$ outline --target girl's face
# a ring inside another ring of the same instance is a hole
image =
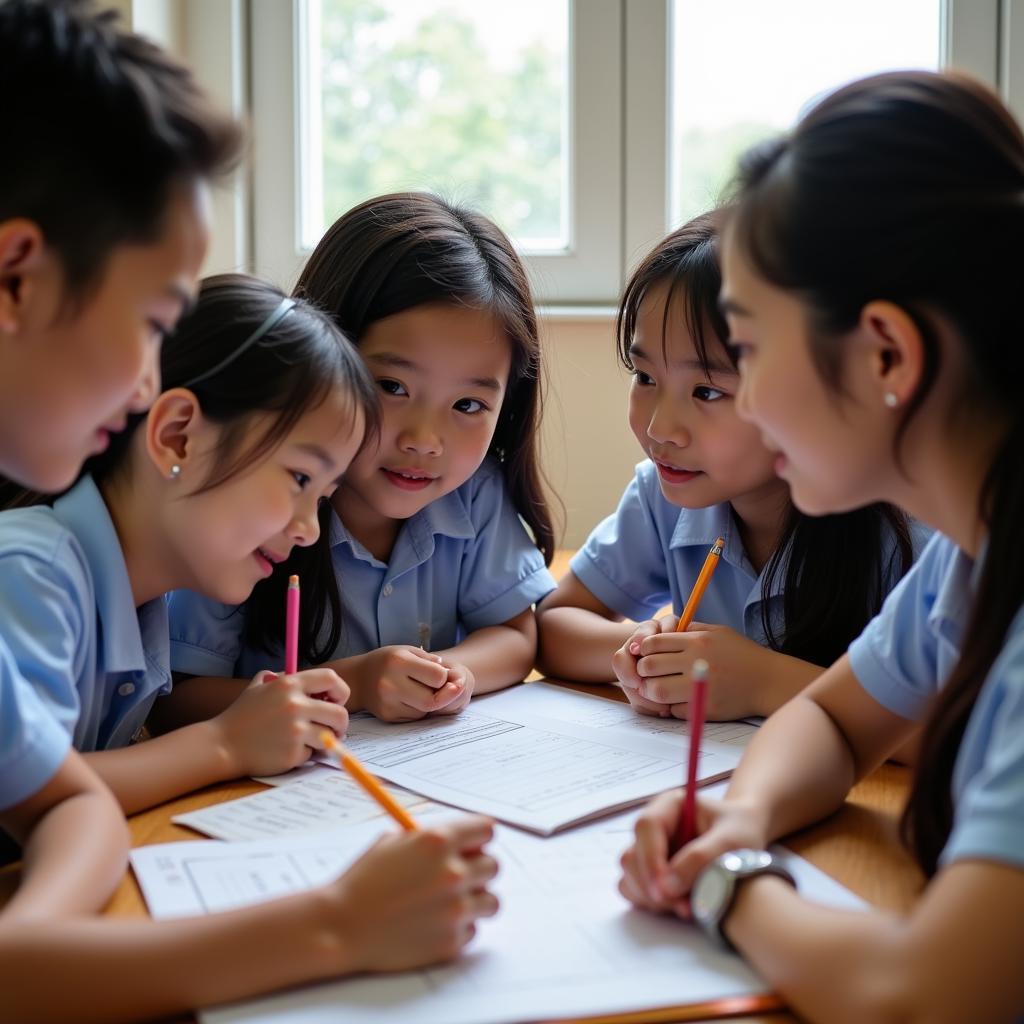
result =
[[[111,434],[123,429],[128,413],[146,411],[158,392],[160,343],[192,300],[209,236],[206,188],[198,186],[175,193],[168,205],[163,233],[154,243],[118,245],[109,256],[99,284],[77,308],[65,294],[62,273],[52,252],[43,249],[37,267],[22,279],[24,301],[14,328],[0,333],[0,471],[36,489],[52,493],[70,485],[86,457],[104,450]]]
[[[167,513],[163,527],[172,538],[172,549],[189,579],[175,583],[227,603],[242,603],[260,580],[270,575],[274,564],[284,561],[295,545],[308,546],[319,538],[317,512],[320,501],[332,494],[363,440],[365,425],[361,411],[353,416],[352,401],[342,388],[336,388],[320,406],[307,413],[270,454],[213,489],[191,496],[187,492],[209,476],[221,430],[208,424],[201,425],[194,438],[195,458],[188,460],[178,481],[167,481],[167,487],[186,489],[180,500],[164,503]],[[259,438],[269,419],[263,413],[252,421],[251,436]]]
[[[338,496],[343,520],[345,504],[353,500],[375,516],[402,521],[467,481],[483,462],[492,440],[508,384],[511,362],[511,345],[497,318],[491,312],[444,303],[427,303],[380,320],[368,327],[358,347],[380,390],[382,419],[379,445],[366,448],[353,462]]]
[[[841,367],[842,395],[827,387],[811,358],[805,306],[787,292],[767,284],[753,271],[727,231],[724,241],[722,305],[730,327],[730,344],[737,348],[740,358],[739,414],[757,427],[764,444],[775,453],[775,471],[790,484],[793,501],[801,511],[812,514],[840,513],[886,497],[886,475],[892,462],[893,414],[880,403],[878,389],[868,378],[868,356],[861,358],[858,331],[844,341],[844,362]]]
[[[635,370],[629,396],[629,422],[633,433],[658,470],[662,493],[672,504],[686,508],[701,508],[749,496],[766,495],[783,487],[773,471],[773,456],[761,445],[757,430],[738,417],[734,402],[739,379],[737,371],[708,329],[710,376],[703,369],[682,313],[682,298],[677,291],[667,323],[664,316],[668,287],[662,284],[649,289],[639,309],[630,354]]]

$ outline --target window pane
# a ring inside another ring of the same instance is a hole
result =
[[[427,4],[414,0],[307,0],[303,8],[300,99],[303,141],[300,179],[303,245],[314,245],[326,225],[351,206],[371,196],[396,190],[429,189],[488,213],[527,251],[566,248],[568,237],[568,0],[519,0],[514,4],[456,0]]]
[[[672,227],[715,205],[734,172],[736,157],[752,143],[790,127],[810,101],[844,83],[879,71],[912,68],[936,69],[939,65],[941,0],[713,0],[673,0],[673,64],[670,211]]]

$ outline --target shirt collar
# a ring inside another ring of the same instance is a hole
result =
[[[752,576],[758,576],[749,560],[728,502],[723,502],[706,508],[681,510],[669,542],[669,549],[700,547],[708,551],[719,537],[724,538],[725,542],[722,558]]]
[[[72,489],[54,503],[53,510],[56,517],[77,539],[89,568],[100,624],[98,643],[101,647],[105,670],[112,672],[145,671],[147,661],[139,615],[145,611],[143,618],[147,633],[154,632],[159,647],[159,621],[167,622],[166,604],[162,597],[137,610],[135,604],[121,546],[109,512],[92,477],[84,476]]]
[[[457,539],[473,539],[476,535],[476,529],[471,520],[463,486],[431,502],[404,523],[395,546],[396,553],[406,542],[410,544],[422,563],[433,553],[435,534]],[[330,544],[332,548],[347,543],[356,556],[379,566],[383,566],[352,534],[336,513],[331,517],[330,532]]]

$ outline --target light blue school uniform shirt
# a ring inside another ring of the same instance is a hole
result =
[[[39,506],[0,513],[0,617],[6,642],[22,676],[28,680],[78,749],[85,752],[126,746],[138,735],[157,696],[170,691],[168,624],[166,602],[162,596],[136,609],[122,551],[111,517],[93,480],[86,476],[51,508]]]
[[[356,655],[388,645],[421,645],[428,650],[446,649],[460,642],[468,633],[514,618],[554,589],[555,583],[506,492],[500,464],[489,458],[464,485],[431,503],[402,524],[388,563],[376,559],[334,515],[330,529],[331,554],[342,597],[342,637],[330,660]],[[272,653],[246,645],[243,637],[245,606],[224,605],[185,590],[171,594],[171,659],[173,670],[196,675],[250,677],[262,669],[281,668],[281,652]]]
[[[936,533],[913,568],[889,596],[878,615],[850,647],[850,663],[857,680],[873,698],[897,715],[913,720],[924,718],[936,692],[945,684],[959,657],[978,580],[976,564],[948,538]],[[939,862],[943,863],[976,857],[1024,868],[1024,612],[1021,608],[1009,628],[1004,646],[983,683],[961,742],[952,777],[954,824]]]
[[[748,557],[728,501],[701,509],[681,509],[667,500],[662,493],[656,466],[649,459],[638,464],[615,512],[596,527],[569,564],[573,573],[590,592],[613,611],[633,621],[649,618],[668,603],[680,615],[710,549],[718,537],[725,538],[725,546],[714,575],[696,611],[695,621],[727,626],[764,646],[768,644],[762,617],[766,614],[776,636],[784,632],[784,593],[785,563],[775,575],[765,602],[762,596],[763,572],[757,573]],[[885,589],[891,588],[898,578],[899,562],[895,555],[895,538],[891,536],[883,556],[890,569]]]
[[[70,745],[70,738],[21,674],[2,636],[0,636],[0,810],[5,810],[20,803],[42,789],[54,776],[67,755]]]

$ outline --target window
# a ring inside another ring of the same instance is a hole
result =
[[[384,191],[427,188],[483,210],[514,238],[527,263],[538,299],[545,304],[614,304],[630,267],[666,230],[714,202],[729,176],[737,153],[758,138],[786,128],[812,97],[855,77],[882,69],[958,65],[1008,89],[1014,54],[1007,23],[1018,0],[786,0],[519,0],[514,4],[452,0],[251,0],[250,49],[254,138],[252,267],[288,288],[324,228],[349,206]]]

